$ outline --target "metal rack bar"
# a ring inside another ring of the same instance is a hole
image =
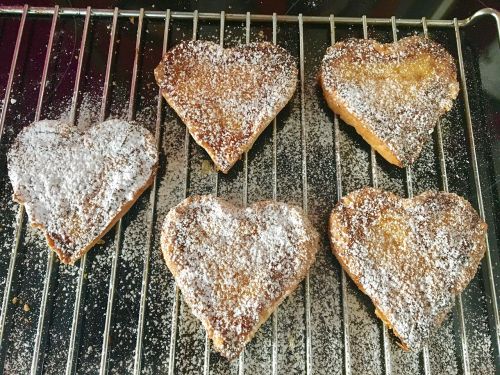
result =
[[[409,164],[405,169],[407,193],[408,198],[412,198],[414,194],[413,191],[412,172],[412,168]],[[396,21],[395,16],[391,16],[391,26],[393,38],[393,42],[396,43],[398,39],[397,34],[397,25]]]
[[[391,338],[387,327],[382,322],[383,326],[382,329],[383,343],[384,359],[385,373],[388,374],[392,374],[391,346],[390,343]]]
[[[464,315],[462,298],[459,294],[457,297],[457,308],[460,330],[460,334],[462,353],[462,365],[464,374],[470,374],[470,364],[468,350],[467,338]],[[436,137],[437,141],[439,164],[440,162],[441,179],[443,186],[443,191],[447,193],[449,192],[448,183],[446,162],[442,137],[441,121],[439,120],[436,126]],[[425,17],[423,17],[422,22],[424,37],[428,38],[428,34],[427,21]]]
[[[171,328],[171,332],[169,352],[169,357],[168,374],[173,375],[175,368],[176,339],[177,333],[180,298],[180,292],[178,287],[174,280],[175,287],[174,288],[174,298],[172,310]],[[189,158],[190,136],[188,128],[186,126],[184,148],[185,166],[184,196],[186,199],[188,195],[189,175]],[[192,39],[194,42],[197,38],[198,20],[198,11],[195,10],[193,20],[193,30]]]
[[[425,345],[422,350],[423,361],[424,367],[424,374],[429,375],[431,374],[430,359],[428,347],[429,346]]]
[[[100,113],[99,117],[100,121],[104,121],[106,117],[107,104],[108,98],[109,87],[109,83],[111,75],[111,67],[113,63],[114,55],[114,51],[115,39],[117,23],[119,8],[115,7],[112,22],[110,36],[110,40],[108,49],[108,53],[106,65],[105,79],[101,103]]]
[[[412,174],[412,170],[411,166],[407,166],[405,169],[406,182],[407,196],[409,198],[413,198],[414,194],[413,189]],[[430,360],[428,346],[424,345],[422,353],[423,357],[424,369],[424,374],[431,375]],[[393,37],[393,42],[396,43],[398,38],[397,37],[397,26],[395,16],[391,16],[391,25]],[[384,324],[384,340],[388,335],[387,328]]]
[[[349,308],[347,298],[347,279],[346,274],[343,268],[341,268],[341,284],[343,328],[344,356],[344,373],[347,375],[351,375],[351,361],[349,327]],[[340,132],[338,115],[334,112],[334,143],[335,161],[336,181],[337,201],[341,200],[343,195],[341,162],[340,149]],[[335,27],[335,17],[330,14],[330,39],[332,47],[336,43]]]
[[[290,16],[239,14],[185,12],[127,11],[116,9],[112,10],[61,8],[37,8],[25,7],[0,7],[0,14],[21,15],[20,23],[0,119],[0,137],[2,135],[25,22],[28,15],[53,15],[35,116],[35,122],[40,118],[56,24],[59,16],[86,16],[79,54],[75,85],[71,102],[70,121],[75,124],[79,91],[89,25],[92,17],[113,17],[100,117],[105,120],[117,19],[123,17],[139,17],[128,114],[128,119],[133,120],[135,109],[135,100],[139,53],[144,18],[165,19],[163,54],[167,48],[170,19],[193,19],[193,41],[197,37],[198,19],[221,20],[220,45],[224,44],[224,21],[246,21],[246,43],[250,43],[250,25],[252,21],[263,22],[271,21],[273,26],[273,43],[276,44],[277,22],[298,22],[299,31],[302,169],[302,203],[305,213],[308,209],[307,160],[307,131],[305,123],[304,80],[304,23],[329,23],[332,45],[335,40],[335,24],[362,24],[365,39],[367,36],[367,25],[392,25],[393,41],[397,41],[397,26],[422,26],[427,37],[429,26],[454,28],[456,38],[461,81],[463,91],[468,135],[474,179],[480,215],[484,220],[485,214],[472,125],[460,37],[460,29],[474,19],[441,21],[413,20],[380,19],[374,18],[324,17]],[[151,205],[147,251],[144,260],[143,277],[134,364],[134,373],[139,375],[141,368],[143,335],[149,274],[150,250],[153,245],[154,215],[156,204],[157,181],[156,176],[149,196]],[[31,373],[36,374],[43,359],[40,349],[43,345],[52,274],[55,257],[54,252],[49,252],[31,365]],[[121,241],[121,219],[116,227],[115,251],[112,262],[100,367],[100,374],[107,374],[107,363],[119,250]],[[78,354],[78,336],[81,300],[83,295],[86,254],[81,260],[73,316],[66,374],[73,374]],[[24,221],[24,209],[21,205],[18,214],[15,242],[10,260],[2,306],[2,314],[0,318],[0,348],[3,347],[3,337],[17,253],[20,246],[22,229]],[[342,312],[344,317],[345,373],[350,375],[351,369],[349,330],[349,314],[347,300],[347,279],[343,269],[341,274],[342,302]],[[176,284],[173,304],[168,373],[174,374],[178,324],[181,295]],[[309,275],[305,281],[306,373],[312,373],[311,301]],[[500,325],[489,243],[487,242],[486,262],[487,266],[488,286],[491,290],[497,348],[500,347],[499,329]],[[457,303],[464,374],[470,374],[469,356],[462,298],[458,295]],[[337,195],[339,201],[342,196],[342,182],[340,148],[339,118],[334,114],[334,137]],[[278,374],[278,311],[272,315],[272,374]],[[441,127],[438,122],[436,132],[443,190],[448,192],[448,185]],[[277,197],[277,126],[274,118],[273,125],[272,195],[274,201]],[[391,356],[388,329],[383,325],[385,372],[391,374]],[[189,175],[189,158],[190,136],[186,128],[184,151],[186,165],[184,195],[188,197]],[[248,204],[248,154],[244,153],[243,165],[243,205]],[[162,97],[159,93],[155,137],[158,150],[160,145]],[[370,150],[372,186],[378,187],[376,153]],[[206,334],[205,343],[204,374],[210,373],[210,342]],[[412,169],[408,166],[405,170],[408,197],[413,197]],[[431,373],[428,347],[423,349],[424,370],[427,375]],[[239,360],[239,374],[244,374],[244,350]],[[215,194],[218,194],[219,174],[215,172]]]
[[[137,88],[136,89],[137,81],[138,67],[140,56],[140,49],[142,42],[142,33],[144,14],[144,8],[140,8],[140,14],[138,18],[138,26],[136,38],[135,54],[134,59],[132,77],[129,99],[129,103],[127,117],[127,121],[133,121],[135,116],[135,100]]]
[[[34,375],[38,372],[40,357],[43,357],[40,352],[40,348],[42,347],[42,341],[45,341],[44,331],[46,315],[48,308],[48,297],[50,289],[55,255],[53,251],[49,251],[48,254],[46,273],[40,306],[40,309],[35,340],[33,347],[33,354],[30,373]],[[58,6],[56,4],[51,26],[42,75],[36,111],[35,114],[35,122],[40,120],[42,106],[48,72],[53,44],[54,36],[58,18]]]
[[[244,153],[243,164],[243,206],[247,206],[248,202],[248,151]],[[250,12],[247,12],[245,22],[245,38],[246,44],[250,44],[250,30],[251,16]],[[221,19],[222,21],[222,14]]]
[[[205,332],[204,353],[204,375],[208,375],[210,371],[210,340],[207,332]],[[224,43],[225,21],[225,11],[221,11],[220,21],[219,42],[220,47],[224,48]],[[215,192],[215,196],[218,196],[219,172],[215,170],[215,183],[214,188]]]
[[[25,210],[23,205],[20,205],[18,212],[16,225],[15,240],[10,259],[5,285],[0,318],[0,353],[4,348],[4,342],[3,338],[5,331],[6,317],[8,312],[9,302],[18,250],[19,250],[22,231],[24,223]],[[0,117],[0,141],[2,137],[4,125],[8,108],[14,75],[22,37],[28,10],[28,6],[24,6],[18,30],[13,56],[3,103],[2,113]]]
[[[440,120],[436,125],[436,135],[438,148],[440,167],[441,175],[441,179],[443,186],[443,191],[448,192],[448,185],[447,170],[444,152],[442,133],[441,122]],[[422,19],[422,25],[424,37],[428,38],[428,32],[427,21],[424,16]]]
[[[146,252],[144,260],[143,274],[141,288],[140,306],[138,322],[136,344],[134,360],[134,374],[138,375],[141,373],[144,327],[145,313],[146,309],[147,291],[149,280],[149,269],[151,253],[151,249],[153,245],[154,229],[155,220],[154,215],[156,207],[157,175],[155,175],[150,193],[150,211]],[[159,153],[161,152],[160,142],[161,138],[162,109],[163,97],[159,88],[158,94],[155,136],[156,147]],[[163,39],[162,53],[161,58],[166,52],[168,43],[171,14],[170,8],[165,13],[165,21]]]
[[[107,105],[109,90],[109,83],[111,75],[111,68],[113,63],[115,39],[117,23],[117,17],[119,9],[115,7],[110,36],[110,40],[109,44],[104,85],[101,106],[100,117],[100,121],[104,121],[106,117]],[[110,317],[108,313],[110,307],[109,304],[109,294],[108,295],[108,302],[105,320],[105,327],[103,335],[103,343],[101,352],[100,373],[105,373],[107,364],[107,343],[109,332]],[[117,232],[116,245],[119,248],[121,228],[121,219],[116,227]],[[112,269],[116,262],[115,259],[117,255],[112,259]],[[86,258],[85,263],[82,265],[83,269],[83,273],[85,273],[86,263]],[[113,276],[113,270],[111,273],[111,279]],[[111,289],[109,292],[112,293]]]
[[[66,375],[71,375],[75,367],[75,354],[78,350],[78,346],[76,341],[77,333],[79,328],[80,314],[80,307],[84,286],[85,269],[87,256],[84,254],[80,261],[80,265],[77,288],[74,307],[68,351],[66,367],[65,371]],[[79,89],[79,85],[82,66],[83,58],[85,52],[86,42],[91,14],[91,7],[87,7],[84,26],[82,34],[82,38],[78,60],[77,75],[73,92],[72,106],[70,114],[70,121],[74,124],[76,116],[76,107]]]
[[[173,11],[171,14],[171,19],[193,19],[195,12],[198,19],[207,20],[220,20],[220,13]],[[60,16],[82,16],[86,14],[86,8],[60,8]],[[302,16],[303,23],[329,24],[329,16]],[[53,8],[47,7],[29,7],[28,12],[29,15],[53,15]],[[429,27],[437,27],[454,28],[454,20],[428,20],[427,22]],[[18,6],[0,6],[0,14],[17,15],[23,13],[23,8]],[[339,24],[349,24],[358,25],[362,23],[359,17],[336,17],[335,22]],[[384,25],[391,26],[391,18],[370,18],[366,18],[368,25]],[[398,19],[399,26],[411,26],[422,27],[421,19]],[[113,15],[113,10],[109,9],[92,9],[92,16],[97,17],[106,17],[111,18]],[[277,15],[277,21],[287,23],[297,23],[300,16],[290,15]],[[252,22],[272,22],[272,15],[252,14],[251,19]],[[144,17],[150,19],[164,19],[164,11],[153,11],[149,10],[145,12]],[[140,12],[137,10],[120,10],[119,15],[120,18],[138,17]],[[225,14],[226,21],[246,21],[246,14]],[[479,16],[475,15],[466,19],[458,20],[458,27],[466,26]],[[489,8],[483,10],[483,14],[493,14],[496,10]]]
[[[277,199],[277,121],[275,116],[272,123],[272,149],[273,153],[272,162],[272,200],[275,202]],[[278,311],[279,307],[278,305],[272,315],[272,375],[278,375]],[[272,41],[275,46],[277,43],[277,17],[276,13],[273,13],[272,26]]]
[[[15,46],[13,53],[12,58],[6,89],[4,97],[2,111],[0,117],[0,141],[3,135],[3,132],[6,116],[10,102],[10,96],[18,57],[26,19],[28,11],[28,7],[26,4],[22,9],[22,14],[19,25]]]
[[[112,321],[112,314],[114,302],[116,279],[122,234],[122,219],[120,219],[115,227],[115,250],[112,256],[112,265],[110,275],[109,287],[104,329],[103,334],[103,340],[101,353],[100,374],[102,375],[107,374],[109,342],[109,338]],[[137,74],[140,55],[139,53],[141,44],[144,13],[144,9],[141,7],[139,15],[134,59],[129,98],[129,104],[127,116],[128,121],[134,121],[134,116]],[[110,43],[115,42],[112,39]]]
[[[40,120],[43,102],[45,91],[48,72],[48,68],[50,63],[50,60],[55,33],[55,29],[57,24],[58,16],[58,12],[59,6],[55,4],[54,10],[54,14],[52,20],[49,36],[44,64],[43,68],[39,94],[35,114],[35,122]]]
[[[302,206],[305,214],[308,215],[308,190],[307,167],[307,131],[305,121],[305,101],[304,94],[305,90],[304,57],[304,43],[303,20],[303,15],[299,14],[298,18],[299,34],[299,53],[300,77],[301,119],[301,138],[302,160]],[[310,281],[309,272],[306,276],[304,284],[305,290],[305,308],[306,340],[306,374],[312,374],[312,345],[311,322],[311,304]]]
[[[476,191],[476,195],[480,217],[486,221],[481,184],[477,159],[474,134],[473,129],[469,102],[466,78],[462,50],[460,33],[458,20],[455,17],[454,21],[455,33],[457,48],[457,52],[459,64],[460,78],[465,110],[465,114],[470,153]],[[497,302],[497,296],[490,253],[490,247],[487,234],[485,235],[486,245],[486,251],[485,258],[487,267],[488,285],[491,296],[491,307],[493,312],[495,335],[495,344],[500,352],[500,320]]]
[[[13,277],[17,255],[18,250],[20,246],[21,236],[22,232],[22,228],[24,224],[25,211],[23,204],[19,208],[16,221],[16,228],[14,245],[11,254],[7,276],[4,290],[4,294],[2,302],[2,310],[0,318],[0,351],[4,349],[4,344],[3,337],[5,332],[6,316],[8,312],[8,309],[11,291]]]
[[[70,115],[69,119],[70,123],[74,125],[76,122],[76,111],[77,103],[79,95],[79,89],[80,85],[81,75],[83,64],[83,58],[85,53],[85,49],[87,37],[87,33],[89,25],[91,14],[91,9],[92,8],[88,7],[85,19],[84,28],[78,60],[77,70],[76,75],[74,89],[71,104]]]
[[[387,326],[381,321],[382,336],[383,342],[384,364],[386,374],[392,374],[391,352],[390,341],[390,337]],[[370,147],[370,166],[372,185],[375,189],[379,187],[378,180],[376,153],[373,147]],[[368,27],[367,20],[366,16],[362,16],[363,38],[366,39],[368,38]],[[395,26],[393,26],[393,37],[396,37],[394,33],[395,31]],[[392,18],[391,20],[391,26],[392,24]]]
[[[225,11],[221,11],[220,16],[220,23],[219,40],[219,44],[222,48],[224,45],[224,41],[225,21]],[[216,169],[214,175],[214,192],[215,196],[218,196],[219,192],[219,173]]]
[[[204,353],[204,361],[203,374],[205,375],[209,375],[210,371],[210,340],[207,332],[205,332],[205,337],[204,348],[205,346]]]
[[[375,151],[372,146],[371,148],[370,146],[370,159],[371,173],[372,185],[374,188],[378,188],[378,179],[377,166],[376,155]],[[367,22],[367,18],[364,14],[361,19],[363,31],[363,38],[366,39],[368,38]]]
[[[277,120],[275,116],[272,123],[273,129],[273,148],[272,171],[272,197],[273,201],[277,201]],[[273,16],[272,23],[272,42],[275,46],[277,43],[277,14],[273,12],[272,18]]]
[[[248,152],[245,152],[243,159],[243,183],[242,202],[244,207],[246,207],[248,203]],[[245,40],[246,44],[250,44],[250,28],[251,16],[250,12],[247,12],[245,20]],[[243,375],[244,373],[245,349],[244,347],[239,356],[238,361],[238,374]],[[221,47],[222,45],[222,41],[223,35],[221,31]],[[221,23],[223,18],[221,14]],[[222,23],[221,26],[222,29]]]

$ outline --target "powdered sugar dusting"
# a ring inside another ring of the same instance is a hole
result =
[[[350,275],[369,296],[391,325],[404,346],[414,350],[420,349],[453,306],[454,297],[464,289],[473,277],[485,250],[485,239],[486,225],[472,208],[468,202],[454,194],[428,192],[411,199],[399,199],[393,195],[376,189],[367,188],[348,194],[333,211],[330,220],[330,231],[334,253]]]
[[[170,211],[165,221],[162,233],[162,248],[167,264],[173,273],[186,301],[191,307],[194,315],[201,320],[214,342],[214,348],[229,358],[234,358],[241,351],[271,307],[294,289],[307,272],[314,259],[318,246],[318,235],[298,208],[281,203],[261,202],[241,210],[213,196],[192,196]]]
[[[455,374],[459,374],[459,363],[460,359],[456,357],[457,349],[455,346],[450,343],[454,343],[453,320],[447,318],[439,330],[439,333],[432,336],[429,341],[430,355],[430,362],[432,373],[441,374],[447,374],[451,375]]]
[[[41,292],[38,275],[43,274],[45,269],[46,250],[42,247],[44,241],[40,237],[34,228],[26,227],[23,232],[22,245],[32,250],[29,255],[21,254],[17,260],[19,267],[30,271],[28,272],[17,273],[14,277],[14,285],[21,285],[15,288],[8,303],[9,315],[5,318],[7,319],[8,335],[2,345],[5,352],[5,360],[2,370],[3,374],[25,374],[29,373],[31,356],[33,351],[33,342],[35,335],[35,329],[39,312],[39,301],[42,293]],[[28,309],[24,308],[27,304]]]
[[[297,70],[294,59],[283,49],[267,42],[254,43],[225,50],[215,43],[203,41],[181,42],[166,54],[155,71],[157,80],[167,101],[187,125],[191,134],[198,144],[205,148],[215,162],[216,167],[226,173],[247,149],[251,147],[256,138],[286,104],[294,93],[297,81]]]
[[[158,159],[153,137],[144,128],[119,120],[110,120],[92,127],[86,133],[80,133],[68,124],[59,121],[45,120],[33,124],[22,131],[9,154],[9,174],[14,190],[14,198],[25,205],[28,216],[32,225],[41,226],[54,243],[59,255],[64,262],[72,263],[79,258],[86,246],[99,236],[126,203],[134,199],[135,194],[147,184],[155,170]]]

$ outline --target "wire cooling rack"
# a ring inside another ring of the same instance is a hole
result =
[[[0,322],[0,358],[4,373],[121,373],[206,373],[270,374],[287,373],[483,374],[499,372],[498,258],[498,238],[495,234],[495,206],[498,202],[491,187],[491,132],[484,119],[478,58],[472,47],[462,41],[464,31],[480,18],[493,15],[500,35],[499,15],[494,9],[484,9],[465,20],[439,20],[382,18],[320,17],[186,12],[29,7],[0,7],[0,44],[4,57],[0,71],[0,86],[4,97],[0,121],[1,149],[0,242],[0,278],[3,294]],[[324,226],[330,209],[342,195],[368,184],[409,196],[431,189],[451,190],[469,199],[489,225],[488,250],[479,273],[457,302],[452,314],[421,353],[403,353],[373,311],[370,301],[358,291],[330,254]],[[265,198],[301,204],[323,234],[323,243],[318,259],[305,281],[274,313],[236,362],[230,363],[215,354],[200,324],[190,313],[159,253],[159,230],[167,210],[188,195],[210,193],[244,204]],[[77,127],[112,116],[136,120],[154,132],[161,157],[159,173],[152,186],[101,243],[73,267],[59,264],[39,233],[28,226],[24,209],[11,203],[11,189],[6,172],[5,154],[20,128],[35,120],[64,116]],[[348,37],[368,37],[388,42],[419,32],[444,44],[456,59],[462,92],[452,111],[437,124],[433,139],[413,166],[400,171],[377,156],[350,127],[333,115],[324,102],[314,79],[326,46]],[[294,98],[227,176],[214,172],[207,154],[191,141],[186,128],[160,97],[151,72],[166,49],[184,39],[216,40],[225,47],[257,40],[272,40],[297,57],[301,83]]]

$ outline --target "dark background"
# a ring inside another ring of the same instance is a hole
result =
[[[333,13],[339,16],[358,16],[365,15],[373,17],[386,17],[394,15],[403,18],[419,18],[424,16],[437,19],[452,18],[465,18],[477,10],[486,7],[500,8],[500,0],[487,0],[483,1],[475,0],[446,0],[441,2],[432,0],[384,0],[380,1],[372,0],[362,0],[358,1],[344,0],[333,1],[321,0],[283,0],[273,1],[259,0],[255,1],[227,0],[204,0],[192,1],[180,0],[146,1],[78,0],[55,1],[43,0],[33,0],[28,3],[34,6],[51,6],[55,4],[65,7],[83,7],[90,6],[100,8],[107,8],[118,7],[126,9],[136,9],[142,7],[146,9],[168,9],[182,11],[191,11],[195,9],[206,12],[225,10],[227,12],[239,13],[248,11],[258,13],[268,14],[274,12],[281,14],[327,15]],[[26,1],[16,0],[0,1],[0,5],[22,5]]]

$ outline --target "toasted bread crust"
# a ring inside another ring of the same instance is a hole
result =
[[[282,48],[267,42],[254,43],[225,50],[217,44],[205,41],[184,41],[167,52],[155,70],[155,77],[163,96],[185,124],[195,141],[208,152],[218,170],[227,173],[240,157],[252,147],[253,143],[293,96],[297,82],[297,71],[295,59]]]
[[[390,193],[371,188],[364,188],[345,196],[332,211],[329,223],[329,231],[332,250],[342,267],[362,292],[368,295],[374,304],[376,314],[399,339],[403,350],[419,350],[447,316],[453,305],[455,296],[463,291],[475,274],[486,249],[485,237],[487,226],[467,201],[452,193],[426,192],[412,199],[402,199]]]
[[[391,163],[400,167],[411,165],[418,157],[423,146],[428,140],[440,116],[450,110],[459,90],[455,64],[451,55],[440,45],[430,40],[417,36],[411,36],[389,44],[381,44],[373,40],[353,39],[337,43],[328,49],[322,63],[319,78],[327,104],[335,112],[348,124],[354,127],[359,134],[382,156]]]
[[[243,210],[213,196],[191,196],[172,209],[166,217],[162,230],[161,245],[164,258],[194,315],[201,321],[216,350],[229,359],[235,359],[260,327],[284,299],[292,292],[306,275],[315,258],[319,245],[319,236],[300,209],[281,203],[261,201]]]

